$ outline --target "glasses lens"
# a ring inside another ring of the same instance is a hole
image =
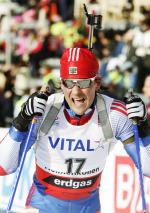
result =
[[[77,84],[81,89],[90,87],[91,83],[91,80],[89,79],[85,80],[83,80],[77,81]]]
[[[76,85],[82,89],[90,87],[92,81],[90,80],[92,79],[88,79],[84,80],[75,81],[71,80],[64,80],[62,81],[65,87],[69,89],[71,89]]]
[[[71,80],[63,80],[63,82],[64,86],[68,88],[69,89],[74,88],[72,87],[76,84]]]

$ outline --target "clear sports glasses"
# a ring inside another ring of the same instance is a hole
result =
[[[94,78],[85,79],[81,80],[73,80],[63,79],[61,80],[63,84],[66,88],[71,89],[76,85],[81,89],[88,88],[92,85],[90,84],[95,80],[95,76]]]

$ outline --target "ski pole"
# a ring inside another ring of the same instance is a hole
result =
[[[136,147],[137,157],[138,167],[139,179],[141,191],[142,205],[143,213],[146,213],[146,201],[145,197],[144,184],[142,169],[141,162],[140,150],[139,139],[138,129],[137,125],[137,121],[135,120],[133,120],[133,125],[135,140]]]
[[[16,192],[19,181],[23,168],[24,163],[25,161],[26,155],[28,151],[28,146],[29,146],[32,135],[33,130],[35,125],[36,122],[37,124],[37,117],[34,117],[32,120],[31,124],[27,138],[23,152],[21,158],[19,167],[17,173],[16,178],[14,184],[14,185],[11,196],[10,197],[9,202],[7,208],[7,213],[10,212],[11,208],[13,204],[14,199]],[[44,85],[41,89],[40,91],[43,93],[47,92],[47,95],[50,95],[50,87],[48,85]]]
[[[136,117],[132,119],[133,127],[134,134],[135,140],[136,149],[137,157],[138,170],[139,178],[141,192],[142,204],[143,213],[146,213],[146,201],[145,197],[144,184],[143,175],[141,162],[140,147],[139,140],[138,125],[137,127],[138,121]],[[133,100],[131,99],[136,97],[135,96],[133,93],[133,89],[129,89],[131,90],[129,91],[130,95],[129,100]]]
[[[37,118],[36,117],[32,119],[31,125],[29,131],[29,132],[25,145],[24,150],[22,154],[22,157],[21,158],[19,167],[17,173],[14,185],[9,201],[7,208],[7,213],[10,212],[11,208],[13,204],[14,199],[16,192],[19,181],[23,168],[24,163],[25,161],[26,155],[28,151],[28,146],[30,142],[32,135],[33,130],[36,122],[37,122]]]

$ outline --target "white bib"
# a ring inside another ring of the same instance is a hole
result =
[[[68,177],[75,177],[75,176],[80,178],[85,177],[89,177],[100,173],[103,169],[105,165],[106,159],[108,155],[110,142],[106,142],[103,135],[102,128],[98,124],[98,114],[96,110],[95,110],[91,119],[85,124],[81,126],[76,126],[69,123],[66,119],[63,112],[63,107],[62,107],[54,123],[49,131],[47,135],[43,135],[40,131],[36,146],[36,161],[37,165],[41,167],[44,170],[54,175]]]

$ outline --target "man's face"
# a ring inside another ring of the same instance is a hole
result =
[[[92,81],[89,87],[83,89],[79,87],[78,83],[74,85],[71,89],[67,88],[63,82],[62,80],[61,85],[61,87],[63,91],[65,98],[69,106],[75,113],[79,115],[83,115],[88,108],[90,107],[93,102],[95,97],[95,93],[98,88],[99,90],[100,84],[100,82],[98,82],[95,80],[93,81]],[[79,81],[77,82],[84,80],[82,79],[72,79],[74,82]],[[70,78],[69,80],[71,80]]]

